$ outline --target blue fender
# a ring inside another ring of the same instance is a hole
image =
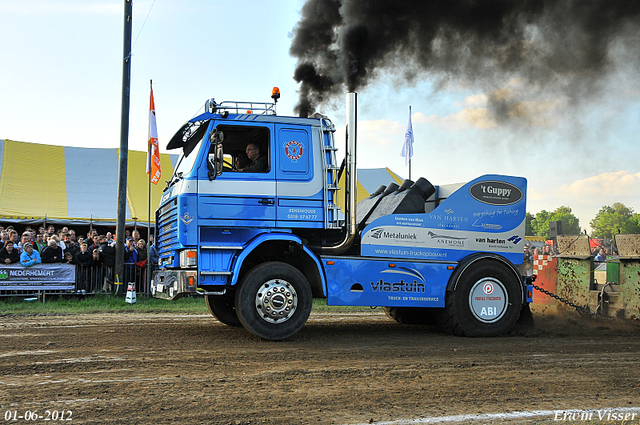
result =
[[[236,257],[234,261],[233,270],[230,282],[232,286],[236,285],[238,281],[241,268],[244,261],[251,253],[255,249],[266,242],[273,241],[288,241],[293,242],[299,245],[307,255],[315,264],[320,277],[323,294],[326,296],[327,292],[327,283],[325,273],[320,260],[303,242],[301,238],[295,235],[286,233],[262,233],[251,240]]]

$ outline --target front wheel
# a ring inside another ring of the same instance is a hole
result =
[[[485,337],[501,335],[510,331],[518,319],[522,306],[522,286],[517,277],[506,265],[496,260],[488,259],[478,261],[472,264],[463,273],[459,280],[455,290],[447,293],[444,310],[439,313],[437,318],[438,324],[445,332],[460,336]]]
[[[239,320],[246,329],[258,337],[269,340],[282,340],[295,334],[303,327],[309,316],[312,306],[312,293],[308,282],[304,275],[294,267],[288,264],[280,262],[268,262],[256,266],[244,276],[236,295],[235,306]]]

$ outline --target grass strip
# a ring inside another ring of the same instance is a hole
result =
[[[108,313],[112,312],[127,313],[166,313],[189,314],[209,314],[203,297],[186,297],[172,301],[145,297],[138,295],[135,304],[126,303],[123,296],[101,295],[90,295],[84,296],[71,295],[67,296],[47,296],[44,303],[42,300],[26,301],[31,296],[0,298],[0,315],[62,315]],[[360,311],[365,312],[371,311],[371,307],[328,306],[326,299],[314,299],[312,312]]]

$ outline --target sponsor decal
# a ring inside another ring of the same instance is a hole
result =
[[[371,287],[374,292],[404,292],[425,293],[425,283],[419,283],[416,281],[410,282],[406,282],[401,279],[400,282],[385,282],[382,278],[377,282],[371,282]]]
[[[75,265],[55,263],[53,264],[39,264],[24,268],[21,264],[13,264],[4,266],[0,271],[0,290],[40,290],[44,289],[67,290],[75,289],[76,273]]]
[[[444,245],[448,247],[465,247],[465,242],[468,238],[455,237],[443,235],[439,235],[429,231],[427,236],[430,236],[432,240],[435,239],[438,244]]]
[[[387,282],[381,279],[377,282],[370,282],[371,287],[374,292],[404,292],[425,293],[425,285],[426,281],[423,275],[417,270],[404,267],[396,267],[398,268],[384,270],[380,273],[384,274],[388,273],[395,274],[404,274],[413,277],[413,281],[406,282],[402,279],[398,282]]]
[[[182,222],[186,225],[188,225],[193,221],[194,217],[192,216],[187,212],[186,212],[180,217]]]
[[[379,239],[384,238],[398,240],[417,240],[418,238],[416,233],[412,232],[408,232],[408,233],[396,231],[390,232],[381,227],[382,228],[375,228],[370,231],[370,236],[375,239]]]
[[[494,288],[492,284],[490,283],[485,283],[483,287],[483,292],[488,295],[489,295],[493,292]]]
[[[514,235],[507,239],[509,241],[513,243],[513,244],[517,244],[523,239],[518,235]]]
[[[497,181],[482,181],[484,182],[479,182],[470,187],[469,191],[472,197],[480,202],[491,205],[510,205],[519,202],[523,197],[522,191],[516,186],[507,182]]]
[[[299,160],[303,155],[304,149],[302,144],[294,140],[285,143],[284,147],[286,156],[293,161]]]

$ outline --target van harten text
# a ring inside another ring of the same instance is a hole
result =
[[[573,410],[569,411],[563,411],[561,410],[555,411],[554,421],[569,421],[573,422],[578,421],[593,421],[597,420],[604,421],[625,421],[625,423],[634,422],[638,417],[640,420],[640,412],[630,412],[629,409],[621,409],[617,411],[616,409],[598,409],[600,410],[578,411]]]

